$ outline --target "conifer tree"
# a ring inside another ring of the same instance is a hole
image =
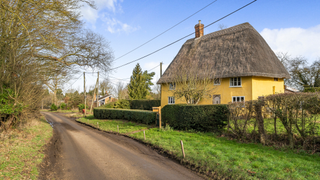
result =
[[[129,95],[130,99],[145,99],[148,94],[149,94],[151,90],[150,86],[154,84],[151,81],[155,73],[154,72],[150,73],[147,73],[147,71],[142,72],[142,70],[139,64],[139,62],[133,70],[133,73],[130,79],[130,82],[128,88]]]

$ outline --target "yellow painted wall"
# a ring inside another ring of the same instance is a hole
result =
[[[264,96],[268,95],[273,94],[273,86],[275,86],[275,93],[284,93],[284,80],[279,78],[278,81],[274,81],[274,78],[262,77],[253,77],[252,80],[252,90],[253,88],[252,95],[253,99],[257,99],[260,96]]]
[[[275,93],[284,93],[284,83],[283,79],[279,79],[278,81],[274,81],[274,78],[256,77],[242,77],[242,87],[230,87],[230,78],[223,78],[221,81],[221,85],[213,85],[213,81],[211,85],[215,87],[212,95],[221,95],[221,104],[226,104],[232,101],[232,96],[245,96],[245,101],[257,99],[259,96],[263,96],[273,94],[273,86],[275,86]],[[162,84],[161,95],[161,105],[162,107],[168,104],[168,97],[173,95],[173,91],[169,89],[169,84]],[[208,98],[200,100],[199,104],[212,104],[212,98]],[[183,98],[179,99],[175,98],[175,104],[185,104],[186,102]]]

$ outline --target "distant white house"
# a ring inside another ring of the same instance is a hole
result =
[[[100,106],[104,105],[109,102],[113,102],[114,100],[114,98],[110,95],[109,94],[102,96],[103,95],[98,95],[98,99],[99,105]],[[96,96],[94,96],[94,103],[96,103]]]

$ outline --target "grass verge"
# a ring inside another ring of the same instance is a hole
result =
[[[128,121],[112,120],[97,120],[92,116],[88,116],[90,117],[77,119],[80,121],[95,126],[99,123],[100,129],[108,131],[117,132],[117,124],[120,128],[120,133],[137,132],[129,135],[134,138],[163,149],[185,164],[193,165],[201,172],[210,176],[215,172],[221,177],[228,177],[231,179],[311,179],[320,179],[320,158],[319,154],[310,155],[302,151],[299,152],[286,149],[280,150],[276,150],[272,147],[268,147],[252,143],[247,144],[229,140],[223,137],[218,137],[211,133],[176,131],[169,128],[160,130],[157,128],[153,128],[146,130],[146,140],[144,140],[143,132],[141,132],[137,131],[149,127],[146,125],[136,124]],[[180,139],[184,144],[186,158],[182,158]]]
[[[36,179],[39,173],[37,167],[42,161],[44,155],[41,151],[42,146],[44,146],[52,136],[52,129],[50,125],[43,118],[40,120],[34,120],[29,126],[19,130],[16,129],[8,133],[1,133],[0,144],[0,179]]]
[[[79,118],[78,121],[97,127],[99,126],[99,129],[112,132],[118,132],[117,127],[118,126],[119,128],[119,132],[122,133],[126,134],[141,130],[150,128],[152,126],[149,126],[144,124],[140,124],[128,121],[122,120],[101,120],[95,119],[93,115],[90,115],[90,116]]]
[[[181,131],[165,131],[154,128],[146,132],[146,142],[155,145],[171,152],[184,162],[193,164],[201,168],[204,173],[209,173],[211,170],[217,172],[220,176],[229,177],[232,179],[320,179],[320,163],[319,165],[320,155],[312,155],[302,152],[298,153],[288,150],[283,151],[275,150],[271,147],[262,146],[261,144],[255,144],[251,143],[247,144],[239,143],[222,137],[220,138],[216,137],[213,133],[193,133]],[[183,140],[186,157],[184,160],[181,152],[180,140]],[[130,136],[134,137],[143,141],[143,134],[139,132]]]

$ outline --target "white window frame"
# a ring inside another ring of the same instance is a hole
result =
[[[221,85],[221,78],[214,78],[214,85]],[[216,83],[216,80],[218,80],[218,83]]]
[[[168,104],[175,104],[175,98],[173,96],[169,96],[168,99]]]
[[[176,84],[174,83],[170,83],[169,86],[169,90],[175,90],[176,86]]]
[[[228,87],[242,87],[242,78],[240,77],[233,77],[231,78],[230,79],[230,83],[229,81],[230,86]],[[234,85],[234,82],[236,82],[237,85]],[[240,81],[240,86],[239,83],[239,79]],[[235,79],[236,81],[234,81]]]
[[[232,102],[245,102],[245,96],[232,96]],[[234,101],[234,98],[240,98],[240,101]],[[241,101],[241,98],[243,98],[243,101]]]

